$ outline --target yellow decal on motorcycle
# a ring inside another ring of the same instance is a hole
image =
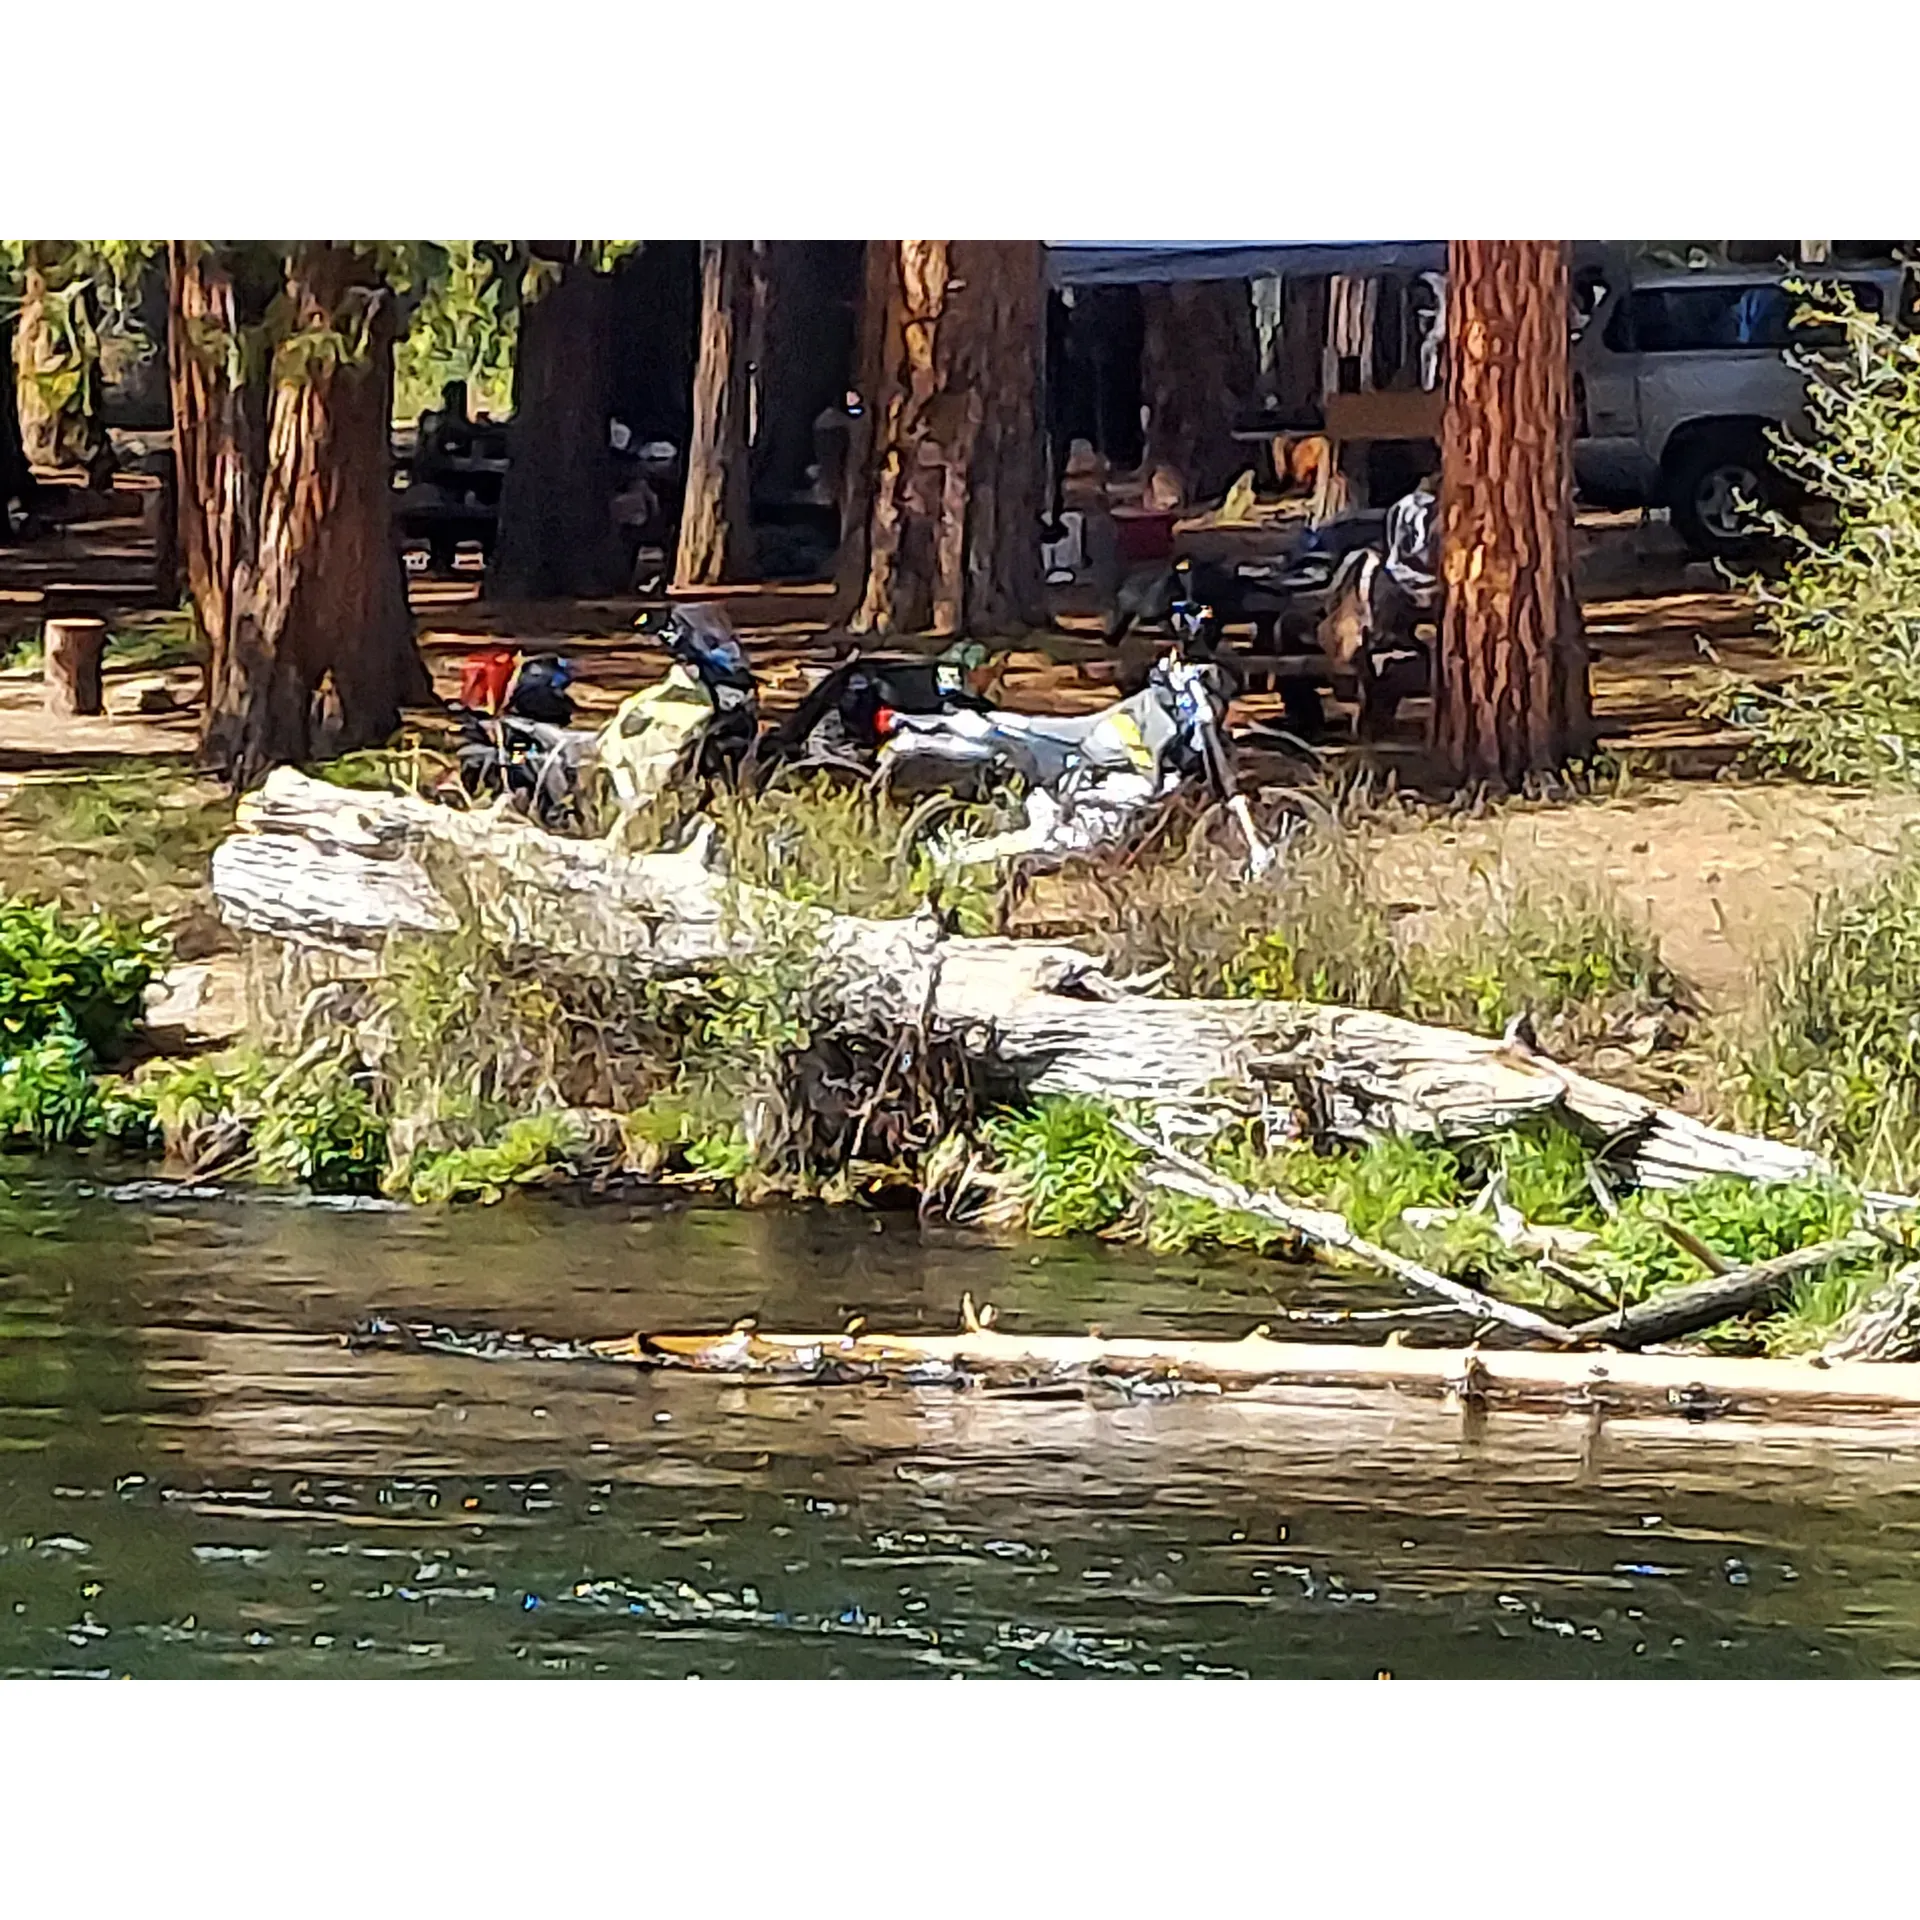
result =
[[[1115,711],[1109,717],[1109,725],[1118,737],[1129,760],[1140,771],[1150,773],[1154,765],[1154,757],[1144,740],[1139,727],[1131,715],[1123,711]]]

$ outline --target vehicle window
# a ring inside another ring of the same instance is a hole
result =
[[[1838,343],[1842,331],[1833,325],[1793,325],[1794,317],[1809,297],[1770,282],[1753,284],[1663,288],[1638,291],[1618,309],[1607,331],[1606,344],[1613,350],[1646,353],[1741,350],[1778,351],[1788,347],[1825,346]],[[1876,282],[1846,283],[1858,304],[1869,313],[1882,311],[1882,290]]]

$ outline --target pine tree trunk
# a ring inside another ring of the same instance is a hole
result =
[[[1167,468],[1180,480],[1185,501],[1217,498],[1252,461],[1232,435],[1239,416],[1250,408],[1258,388],[1259,356],[1250,292],[1243,281],[1218,281],[1142,288],[1145,329],[1142,376],[1148,418],[1145,469]]]
[[[1045,302],[1044,248],[1033,242],[904,241],[870,248],[868,363],[862,387],[869,423],[863,469],[868,477],[860,597],[850,625],[860,633],[1009,634],[1028,630],[1043,618],[1039,542],[1043,501],[1042,402]]]
[[[838,401],[846,387],[846,372],[834,379],[831,363],[846,352],[843,320],[818,242],[757,241],[754,255],[756,336],[751,467],[754,498],[788,496],[804,489],[814,454],[814,424],[823,408]]]
[[[609,276],[574,258],[571,242],[534,242],[535,256],[560,265],[558,279],[522,308],[514,375],[514,413],[509,432],[510,467],[503,484],[496,544],[484,589],[490,598],[604,597],[625,590],[627,569],[612,515],[614,481],[610,449],[612,288]]]
[[[390,295],[365,263],[345,246],[305,244],[284,264],[263,248],[171,242],[169,355],[178,479],[178,535],[190,593],[209,650],[203,757],[240,787],[255,785],[269,769],[377,743],[393,733],[404,704],[431,699],[431,684],[415,645],[391,511],[390,440],[394,314]],[[294,330],[273,349],[260,332],[272,301],[285,300]]]
[[[1587,651],[1573,580],[1568,250],[1562,242],[1452,242],[1446,300],[1449,359],[1442,499],[1444,605],[1435,673],[1432,744],[1458,782],[1518,789],[1529,774],[1553,771],[1587,752],[1591,730]]]
[[[694,389],[693,428],[675,574],[676,587],[695,588],[740,579],[750,571],[752,550],[749,455],[751,371],[749,342],[756,307],[753,242],[703,242],[701,335]]]
[[[839,501],[840,540],[835,569],[837,619],[849,622],[857,613],[865,597],[876,472],[876,406],[888,379],[888,349],[898,271],[899,242],[867,241],[862,261],[862,288],[851,385],[861,404],[850,424]]]

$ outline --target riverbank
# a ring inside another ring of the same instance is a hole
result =
[[[9,796],[0,841],[53,898],[169,902],[169,931],[206,949],[164,981],[168,1030],[142,1040],[154,1052],[83,1097],[36,1055],[46,1087],[11,1074],[15,1134],[49,1140],[94,1131],[164,1151],[169,1171],[197,1179],[267,1179],[436,1202],[497,1199],[524,1185],[655,1183],[717,1191],[740,1201],[810,1195],[945,1214],[995,1231],[1088,1232],[1162,1248],[1238,1246],[1298,1255],[1296,1238],[1214,1204],[1148,1190],[1141,1160],[1093,1104],[997,1089],[939,1045],[908,1063],[878,1030],[862,1039],[824,1001],[805,916],[864,913],[905,930],[934,880],[882,803],[824,789],[720,806],[716,825],[735,858],[727,887],[756,887],[789,918],[756,948],[673,977],[629,979],[500,946],[483,909],[445,937],[391,943],[373,971],[293,965],[273,941],[245,946],[209,912],[201,861],[228,824],[224,801],[175,773],[149,768],[132,811],[103,816],[98,784],[34,782]],[[1523,1015],[1544,1054],[1717,1122],[1751,1122],[1755,1023],[1780,988],[1772,950],[1797,899],[1810,929],[1827,889],[1901,871],[1905,816],[1895,804],[1773,787],[1644,787],[1628,780],[1589,797],[1466,818],[1415,804],[1308,796],[1280,882],[1249,888],[1204,834],[1127,863],[1086,863],[1037,885],[942,899],[972,932],[1042,933],[1118,977],[1158,974],[1163,995],[1328,999],[1494,1036]],[[1356,1232],[1489,1291],[1574,1318],[1850,1232],[1868,1160],[1782,1190],[1721,1179],[1673,1199],[1635,1194],[1599,1140],[1532,1123],[1462,1146],[1287,1142],[1267,1115],[1214,1127],[1209,1164],[1227,1179],[1337,1209]],[[1876,1256],[1833,1261],[1718,1336],[1752,1351],[1817,1351],[1889,1280],[1898,1244]],[[1712,887],[1679,884],[1680,866],[1738,873],[1771,845],[1781,911],[1771,926],[1714,913]],[[1632,902],[1617,873],[1657,849],[1663,888]],[[1714,951],[1722,970],[1704,992],[1669,962],[1668,950]],[[202,1026],[216,977],[240,1042]]]

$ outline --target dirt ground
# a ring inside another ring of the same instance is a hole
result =
[[[1696,708],[1718,666],[1770,678],[1783,671],[1754,627],[1752,601],[1682,554],[1667,527],[1633,514],[1582,514],[1580,572],[1601,741],[1644,771],[1619,796],[1562,807],[1507,810],[1477,821],[1432,821],[1388,836],[1379,854],[1389,886],[1412,912],[1478,884],[1491,864],[1609,884],[1656,929],[1669,962],[1713,1004],[1736,998],[1753,963],[1804,924],[1816,893],[1867,875],[1893,858],[1920,802],[1704,778],[1729,762],[1738,738],[1697,718]],[[658,651],[639,643],[633,621],[657,601],[483,603],[477,574],[449,581],[415,580],[411,595],[437,685],[453,692],[461,658],[479,643],[505,641],[565,650],[578,663],[586,712],[604,711],[663,669]],[[123,478],[107,503],[70,496],[70,517],[33,545],[0,552],[0,644],[35,631],[49,615],[88,612],[113,622],[153,608],[139,482]],[[0,783],[153,759],[189,762],[195,737],[194,672],[109,674],[109,716],[94,720],[53,720],[42,711],[36,672],[0,672]],[[847,642],[830,631],[827,588],[719,590],[751,650],[775,713],[804,689],[808,671],[838,657]],[[1081,710],[1111,700],[1116,661],[1091,618],[1064,595],[1053,631],[1006,658],[1000,697],[1027,709]],[[180,705],[170,714],[128,712],[140,688],[164,681]],[[1424,714],[1411,702],[1389,760],[1415,756]],[[1278,717],[1276,697],[1252,695],[1240,704],[1246,719]]]
[[[1920,820],[1920,798],[1850,794],[1789,785],[1664,780],[1637,785],[1620,797],[1555,807],[1509,809],[1474,822],[1431,822],[1383,838],[1375,869],[1397,905],[1418,913],[1495,886],[1501,873],[1547,884],[1569,880],[1612,890],[1656,932],[1666,963],[1696,989],[1705,1008],[1720,1010],[1740,1003],[1753,970],[1806,927],[1817,895],[1870,878],[1890,865]]]

